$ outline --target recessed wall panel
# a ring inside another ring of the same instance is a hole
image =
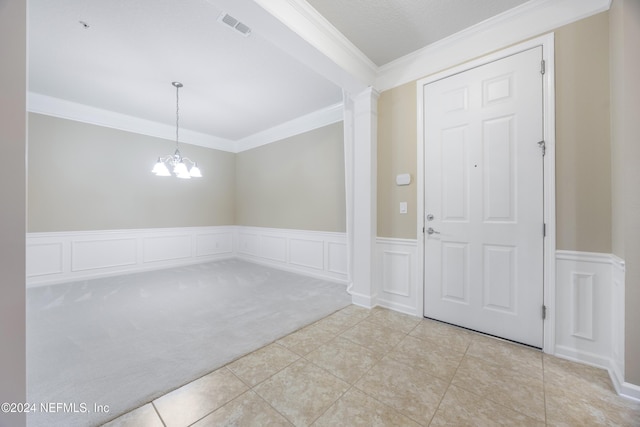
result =
[[[125,239],[114,239],[75,241],[71,242],[71,271],[81,271],[104,268],[125,266],[136,264],[136,238],[127,238]]]
[[[256,256],[260,255],[259,254],[259,236],[255,234],[241,233],[239,235],[239,245],[238,252],[244,254]]]
[[[196,238],[196,256],[203,256],[214,255],[233,252],[233,237],[232,233],[216,233],[214,234],[199,234]]]
[[[328,271],[333,273],[344,274],[346,275],[348,272],[347,257],[347,248],[346,244],[334,242],[327,242],[328,254]]]
[[[55,242],[57,243],[48,243],[28,245],[26,247],[26,273],[27,277],[61,273],[63,272],[63,244]]]
[[[594,315],[593,311],[594,295],[594,274],[573,272],[572,277],[572,336],[593,340],[593,325]]]
[[[410,254],[408,253],[389,251],[383,251],[383,291],[402,296],[409,297],[411,281],[410,274]]]
[[[191,235],[176,235],[172,236],[162,236],[147,238],[144,239],[143,248],[144,253],[143,260],[145,263],[150,262],[164,261],[188,258],[192,256],[192,239]]]
[[[324,265],[323,246],[323,242],[321,241],[296,239],[290,239],[289,245],[290,245],[290,257],[289,262],[292,264],[315,269],[322,270]]]
[[[270,236],[264,235],[266,236],[261,236],[260,243],[260,253],[262,257],[276,261],[286,262],[286,238],[282,237],[278,237]]]

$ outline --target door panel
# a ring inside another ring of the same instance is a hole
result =
[[[443,130],[442,135],[443,144],[442,145],[442,192],[443,212],[444,218],[449,221],[468,221],[468,197],[469,193],[468,189],[469,185],[468,178],[468,148],[466,132],[466,127],[458,127],[456,128]]]
[[[444,243],[442,250],[442,270],[443,278],[442,283],[443,287],[442,298],[452,302],[468,304],[469,300],[469,266],[468,245],[463,243]]]
[[[543,161],[538,142],[542,140],[542,76],[539,71],[543,48],[537,47],[429,84],[424,86],[425,160],[425,213],[434,215],[425,225],[434,231],[425,237],[425,316],[430,317],[538,347],[542,347],[543,259]]]
[[[515,222],[515,190],[514,181],[515,175],[513,170],[515,149],[512,129],[514,118],[510,116],[486,121],[483,127],[483,153],[484,175],[483,202],[484,222]]]

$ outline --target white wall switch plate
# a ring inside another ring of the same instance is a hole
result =
[[[400,202],[400,214],[407,214],[407,202]]]

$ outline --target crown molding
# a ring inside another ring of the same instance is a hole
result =
[[[31,112],[101,126],[145,135],[175,141],[175,127],[160,123],[73,102],[32,92],[29,92],[27,110]],[[231,152],[235,152],[235,145],[233,141],[186,129],[181,129],[181,143],[194,145]]]
[[[419,79],[442,70],[536,36],[609,9],[612,0],[532,0],[448,37],[379,67],[375,87],[381,92]]]
[[[263,131],[241,139],[236,142],[236,152],[240,152],[245,151],[293,136],[335,123],[343,120],[343,103],[338,103],[312,113],[305,115]]]
[[[28,98],[28,111],[36,113],[95,125],[175,141],[175,127],[164,124],[64,100],[36,93],[30,92]],[[181,144],[188,144],[235,153],[248,150],[321,127],[338,122],[343,120],[343,103],[338,103],[265,130],[236,141],[221,138],[181,128]]]
[[[362,83],[364,88],[374,83],[377,73],[378,67],[361,51],[325,18],[304,0],[253,0],[259,5],[295,33],[352,76]],[[359,92],[362,87],[354,89]]]

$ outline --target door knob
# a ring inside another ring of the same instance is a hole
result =
[[[431,227],[430,226],[427,230],[427,234],[431,235],[434,234],[440,234],[440,232],[436,231]]]

